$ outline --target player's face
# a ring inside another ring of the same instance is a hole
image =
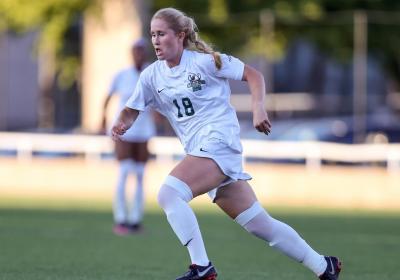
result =
[[[175,66],[179,64],[183,49],[183,43],[184,33],[176,34],[168,25],[164,20],[156,18],[151,21],[151,31],[152,43],[155,50],[156,55],[159,60],[166,60],[167,64],[171,67]]]

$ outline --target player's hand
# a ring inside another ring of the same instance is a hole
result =
[[[124,123],[120,122],[118,123],[116,123],[112,128],[111,132],[113,140],[120,140],[120,136],[122,136],[127,130],[127,128]]]
[[[272,126],[267,113],[263,108],[258,108],[253,111],[253,124],[256,129],[260,132],[264,133],[267,135],[271,133]]]

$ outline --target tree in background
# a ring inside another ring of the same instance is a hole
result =
[[[300,38],[310,40],[326,53],[341,61],[349,61],[353,54],[353,38],[354,10],[366,10],[368,21],[368,43],[369,53],[379,57],[397,84],[397,90],[400,89],[400,34],[400,2],[395,0],[368,1],[354,0],[300,0],[296,1],[282,0],[204,0],[190,1],[168,0],[153,0],[153,12],[159,8],[171,6],[182,10],[195,18],[201,28],[201,35],[207,40],[214,43],[217,49],[222,51],[242,54],[253,53],[264,55],[269,60],[277,60],[281,58],[290,42]],[[262,13],[268,16],[269,12],[273,17],[273,36],[266,34],[260,36],[262,25]]]
[[[39,1],[19,0],[0,0],[0,31],[8,31],[16,34],[20,34],[28,32],[38,32],[39,34],[35,52],[38,57],[40,62],[39,73],[40,94],[39,109],[39,127],[46,128],[54,126],[54,111],[52,97],[55,79],[57,75],[57,86],[61,88],[65,89],[70,87],[79,80],[80,67],[81,65],[80,56],[81,45],[80,47],[78,37],[83,12],[96,12],[100,7],[99,0],[43,0]]]

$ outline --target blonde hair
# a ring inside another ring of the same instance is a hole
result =
[[[159,19],[164,20],[173,31],[177,34],[181,32],[185,33],[183,44],[183,48],[203,53],[205,53],[213,55],[216,68],[221,70],[222,64],[221,58],[219,52],[214,51],[212,47],[202,40],[198,34],[198,29],[196,24],[193,19],[185,14],[179,10],[172,8],[164,8],[159,10],[153,15],[152,19]]]

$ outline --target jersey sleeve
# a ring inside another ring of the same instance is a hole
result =
[[[146,74],[149,71],[144,71],[140,76],[137,84],[133,93],[126,103],[126,106],[133,109],[141,111],[145,111],[148,108],[153,106],[154,102],[154,98],[153,93],[154,91],[151,86]]]
[[[244,68],[245,64],[240,60],[237,58],[230,55],[222,54],[221,53],[222,68],[218,70],[217,68],[215,73],[217,77],[226,78],[236,80],[241,80],[243,76]]]

